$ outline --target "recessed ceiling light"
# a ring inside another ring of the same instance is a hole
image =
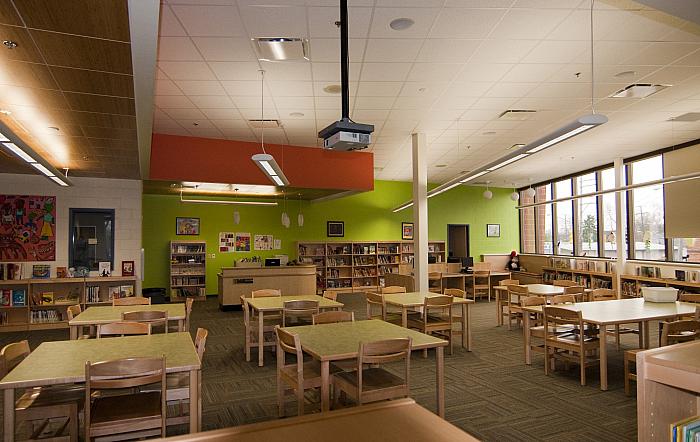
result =
[[[630,71],[623,71],[618,73],[614,75],[614,77],[621,78],[625,78],[634,76],[636,73],[636,71],[628,70]]]
[[[253,41],[258,54],[258,59],[262,61],[278,61],[301,60],[308,60],[308,40],[299,38],[254,38]]]
[[[647,84],[632,84],[618,91],[609,97],[616,98],[645,98],[671,86],[669,85]]]
[[[503,120],[518,121],[524,121],[530,119],[536,112],[535,110],[523,109],[509,109],[500,114],[498,118]]]
[[[443,168],[448,166],[445,164],[438,164],[434,166],[437,168]]]
[[[297,118],[305,116],[304,115],[304,113],[300,112],[293,112],[288,115],[291,117],[297,117]]]
[[[59,131],[60,129],[58,127],[54,126],[49,126],[48,128],[55,131]]]
[[[17,47],[19,45],[15,42],[10,40],[4,40],[3,43],[8,49],[13,49]]]
[[[518,144],[514,144],[511,146],[506,148],[506,150],[508,150],[517,149],[525,146],[525,144],[523,143],[516,143]]]
[[[407,29],[411,27],[412,27],[415,22],[412,19],[408,18],[399,18],[392,20],[389,25],[391,29],[398,31],[406,30]]]
[[[700,121],[700,112],[690,112],[674,117],[671,118],[667,121],[672,121],[691,122]]]
[[[328,85],[323,88],[323,91],[330,94],[337,94],[341,93],[341,85],[335,84],[330,84],[332,85]]]
[[[426,91],[426,88],[424,87],[420,88],[419,87],[418,92],[420,92],[421,93]]]
[[[7,115],[11,115],[12,113],[12,112],[8,110],[2,109],[1,111],[0,109],[0,114]]]

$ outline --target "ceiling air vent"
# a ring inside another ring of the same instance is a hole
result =
[[[300,38],[293,38],[277,37],[275,38],[256,38],[252,39],[258,56],[258,59],[262,61],[279,61],[302,60],[309,60],[308,51],[308,40]]]
[[[693,122],[700,121],[700,112],[690,112],[674,117],[670,118],[669,121],[691,122]]]
[[[671,86],[672,85],[646,84],[631,84],[610,96],[612,98],[645,98]]]
[[[498,118],[502,120],[517,121],[524,121],[530,119],[536,112],[535,110],[515,109],[509,109],[500,114]]]
[[[248,122],[251,128],[264,128],[266,129],[279,128],[280,126],[279,120],[275,119],[249,119]]]

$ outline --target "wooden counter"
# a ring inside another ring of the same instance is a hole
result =
[[[283,295],[316,295],[316,267],[312,265],[290,266],[250,268],[242,267],[223,267],[218,275],[218,298],[220,307],[233,306],[240,306],[240,296],[249,297],[252,291],[262,289],[280,289]]]

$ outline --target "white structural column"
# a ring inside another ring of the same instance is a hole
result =
[[[414,268],[415,290],[423,292],[428,290],[428,216],[427,193],[427,154],[426,137],[424,133],[413,133],[412,138],[413,189],[413,211],[414,233]]]
[[[625,252],[626,248],[626,227],[624,223],[625,218],[624,213],[626,209],[626,196],[625,192],[615,192],[616,221],[616,242],[617,258],[615,282],[619,296],[621,296],[621,280],[620,275],[624,273],[624,269],[626,262]],[[619,188],[625,185],[625,172],[624,163],[622,158],[616,158],[614,162],[615,186]]]

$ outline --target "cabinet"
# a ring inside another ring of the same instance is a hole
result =
[[[679,294],[686,293],[700,293],[700,283],[696,282],[683,281],[667,278],[655,278],[631,275],[621,275],[621,292],[623,298],[627,298],[642,297],[641,288],[645,286],[668,287],[673,287],[679,289]]]
[[[169,279],[170,289],[170,299],[175,302],[182,301],[189,297],[193,297],[198,300],[205,300],[206,292],[206,242],[202,241],[170,241],[170,275]]]

